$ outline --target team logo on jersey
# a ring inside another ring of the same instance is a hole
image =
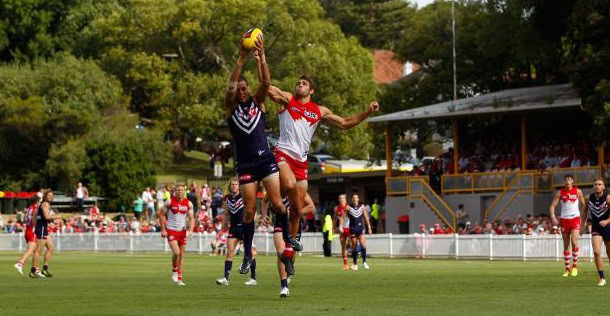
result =
[[[577,195],[575,194],[563,194],[561,198],[564,203],[570,202],[573,203],[577,200]]]
[[[250,134],[256,127],[261,117],[261,111],[259,111],[258,106],[253,102],[251,102],[249,107],[245,109],[238,105],[234,111],[231,117],[236,126],[245,133]]]
[[[263,153],[265,153],[265,150],[258,150],[258,155],[261,156],[262,156]]]
[[[312,126],[318,122],[320,118],[320,116],[317,112],[307,109],[304,107],[290,106],[289,111],[288,111],[292,118],[296,121],[302,118],[303,119],[310,123],[310,126]]]

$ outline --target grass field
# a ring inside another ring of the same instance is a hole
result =
[[[607,314],[610,285],[601,289],[595,285],[597,275],[593,263],[582,262],[579,277],[561,278],[562,263],[553,261],[540,262],[427,260],[370,258],[371,270],[341,271],[339,259],[308,256],[299,257],[297,264],[297,274],[290,287],[292,296],[286,300],[278,297],[279,285],[273,256],[258,257],[259,286],[247,289],[242,283],[248,279],[238,273],[238,260],[234,264],[229,287],[218,287],[213,281],[222,274],[223,258],[194,254],[187,254],[185,273],[186,288],[178,288],[170,281],[170,255],[159,253],[136,254],[63,252],[56,255],[50,270],[55,276],[51,279],[34,280],[18,274],[12,266],[19,254],[15,252],[0,252],[0,315],[248,315],[468,315],[586,315]]]

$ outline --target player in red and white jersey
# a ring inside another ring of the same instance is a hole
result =
[[[578,253],[579,249],[578,245],[579,235],[581,227],[580,216],[581,214],[580,209],[584,208],[585,204],[585,199],[581,190],[573,186],[573,176],[569,174],[564,175],[565,187],[558,191],[555,195],[550,207],[550,213],[553,224],[557,226],[560,222],[564,247],[564,259],[565,271],[563,275],[565,277],[570,275],[577,276],[577,269]],[[555,208],[560,201],[561,203],[561,212],[559,222],[555,215]],[[572,268],[570,271],[570,242],[572,249]]]
[[[169,245],[172,251],[172,280],[180,286],[185,286],[182,278],[184,257],[187,239],[189,239],[193,231],[194,225],[194,217],[193,204],[185,198],[185,188],[183,184],[179,184],[176,188],[174,197],[164,203],[164,208],[160,209],[158,215],[160,220],[161,230],[161,236],[168,239]],[[188,218],[188,230],[187,227],[187,216]]]
[[[347,252],[347,247],[346,249],[347,241],[350,236],[349,222],[349,218],[344,217],[344,216],[348,210],[348,207],[346,199],[346,194],[340,194],[338,198],[338,205],[335,207],[333,219],[333,226],[339,229],[337,229],[340,234],[340,239],[343,262],[343,270],[349,270]]]
[[[367,110],[358,114],[347,117],[342,117],[333,113],[331,110],[312,101],[311,97],[315,91],[315,85],[312,79],[302,75],[295,85],[295,96],[271,85],[269,89],[269,95],[272,100],[284,107],[279,114],[280,136],[276,148],[276,157],[280,170],[280,184],[283,196],[288,196],[291,207],[291,214],[289,218],[290,228],[290,237],[291,241],[299,230],[299,223],[305,207],[305,198],[307,191],[307,156],[313,135],[320,121],[323,120],[332,125],[344,129],[348,129],[357,125],[379,109],[379,104],[375,101],[371,102]],[[288,262],[292,256],[291,247],[287,246],[282,258],[283,262]],[[302,247],[298,245],[294,250],[301,251]]]
[[[36,196],[36,201],[29,206],[26,211],[24,218],[24,222],[26,227],[25,232],[25,239],[27,244],[27,248],[25,252],[22,256],[14,266],[19,273],[23,275],[23,265],[28,258],[33,255],[36,249],[36,236],[34,233],[34,228],[36,224],[36,216],[38,209],[40,203],[42,199],[42,192],[38,192]],[[36,270],[32,270],[31,277],[35,277]]]

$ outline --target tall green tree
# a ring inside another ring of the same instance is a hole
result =
[[[239,38],[247,29],[257,26],[264,29],[268,62],[271,68],[273,82],[292,92],[294,83],[303,72],[312,75],[320,87],[316,100],[346,115],[363,109],[374,97],[375,87],[372,77],[372,62],[370,54],[354,40],[346,38],[337,26],[324,19],[324,11],[317,2],[304,0],[286,1],[241,0],[215,1],[130,0],[121,3],[121,7],[95,19],[87,30],[91,40],[99,38],[99,51],[89,51],[89,57],[99,58],[101,67],[121,80],[125,93],[130,96],[132,110],[170,130],[174,138],[175,158],[182,155],[184,134],[189,134],[211,139],[216,138],[215,129],[223,117],[222,100],[230,69],[237,56]],[[348,153],[334,148],[336,155],[354,154],[360,157],[366,156],[367,137]],[[250,61],[246,66],[245,76],[256,86],[254,62]],[[333,135],[320,135],[320,141],[329,141]],[[271,128],[277,127],[272,119]]]

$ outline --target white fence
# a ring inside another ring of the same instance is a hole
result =
[[[563,252],[561,235],[534,236],[518,235],[427,235],[413,234],[407,235],[380,234],[366,236],[367,254],[393,257],[402,256],[445,257],[453,258],[510,259],[528,260],[535,259],[562,259]],[[167,242],[157,233],[137,234],[101,234],[88,233],[84,234],[54,234],[52,237],[57,251],[125,251],[129,252],[150,251],[170,251]],[[187,251],[202,253],[212,251],[211,245],[215,238],[211,235],[195,234],[187,244]],[[0,251],[5,250],[22,251],[26,245],[22,234],[0,234]],[[323,237],[321,233],[304,233],[301,240],[303,244],[305,253],[322,253]],[[254,239],[258,252],[270,254],[275,253],[272,234],[257,234]],[[592,258],[591,235],[582,235],[579,244],[581,258]],[[335,238],[332,243],[332,251],[335,256],[340,253],[339,239]],[[605,248],[601,251],[605,255]]]

